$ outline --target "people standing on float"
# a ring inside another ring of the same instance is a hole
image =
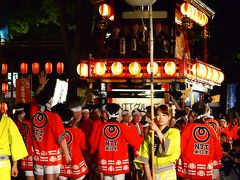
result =
[[[29,155],[21,160],[20,163],[20,169],[24,170],[25,174],[27,180],[34,180],[33,165],[33,155],[34,151],[33,151],[32,132],[32,123],[28,120],[26,120],[25,115],[25,107],[28,105],[23,103],[19,103],[15,105],[15,112],[13,115],[14,117],[14,121],[18,128],[22,136],[27,149]]]
[[[168,180],[168,179],[175,180],[177,179],[175,167],[177,161],[180,155],[180,132],[178,129],[169,127],[169,123],[172,116],[170,110],[167,105],[160,105],[158,108],[158,118],[154,121],[150,121],[149,124],[151,130],[147,136],[146,136],[144,141],[141,146],[139,151],[139,155],[134,161],[136,164],[137,168],[144,169],[145,174],[145,178],[149,179],[153,179],[151,172],[151,162],[154,161],[155,179]],[[151,159],[152,154],[151,141],[151,131],[154,131],[154,160]]]

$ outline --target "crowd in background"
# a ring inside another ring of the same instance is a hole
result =
[[[40,87],[36,90],[36,95],[31,104],[16,103],[13,119],[15,123],[5,114],[1,114],[0,128],[0,179],[10,179],[10,172],[14,176],[18,175],[20,179],[58,179],[62,180],[69,179],[114,179],[118,180],[127,179],[152,179],[153,174],[158,180],[191,179],[231,179],[236,180],[240,178],[240,145],[238,119],[231,122],[224,118],[216,120],[211,115],[211,110],[205,103],[200,101],[193,104],[192,108],[178,109],[173,115],[171,107],[167,103],[154,108],[154,119],[151,120],[151,106],[147,106],[145,110],[135,109],[131,111],[126,109],[122,110],[118,104],[107,104],[102,106],[81,104],[77,101],[67,104],[58,104],[52,107],[51,95],[46,87],[48,80],[42,72],[39,76]],[[20,143],[24,141],[26,148],[21,145],[17,147],[11,144]],[[19,165],[20,171],[16,168],[16,160],[20,160]],[[14,163],[10,170],[9,156]],[[18,133],[15,127],[17,127],[22,136],[14,135]],[[16,151],[20,155],[15,158]],[[1,150],[5,147],[8,151]],[[27,149],[28,155],[24,153]],[[154,142],[152,147],[152,137]],[[152,170],[154,165],[154,175]],[[6,166],[7,170],[2,167]]]

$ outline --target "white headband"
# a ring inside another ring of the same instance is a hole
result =
[[[81,112],[82,111],[82,107],[80,106],[79,106],[69,109],[74,112]]]
[[[14,110],[18,111],[23,111],[24,109],[25,108],[21,108],[17,109]]]
[[[119,111],[113,114],[110,114],[107,110],[106,112],[107,114],[109,119],[114,118],[119,118]]]
[[[83,108],[82,113],[87,112],[89,112],[89,109],[84,109]]]
[[[141,112],[137,110],[134,110],[132,114],[133,116],[139,114],[141,114]]]
[[[122,115],[126,115],[131,113],[127,110],[123,110],[125,111],[122,111]]]

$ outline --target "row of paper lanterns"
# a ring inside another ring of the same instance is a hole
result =
[[[131,75],[133,76],[137,76],[141,71],[142,67],[140,63],[138,62],[132,62],[131,64],[130,62],[128,69]],[[94,73],[99,76],[103,76],[106,72],[107,68],[105,63],[103,62],[97,62],[94,66]],[[122,63],[120,62],[114,62],[111,66],[111,70],[112,74],[116,76],[120,76],[123,72],[123,70],[124,68]],[[80,63],[79,65],[78,63],[77,70],[78,74],[82,77],[88,77],[88,64],[86,63]],[[176,70],[176,64],[173,62],[167,62],[164,66],[165,73],[168,75],[172,75],[175,74]],[[153,64],[153,75],[156,75],[158,72],[158,65],[155,61]],[[150,68],[150,63],[148,63],[147,66],[147,71],[149,74],[151,73]]]
[[[206,79],[220,84],[221,83],[222,83],[224,79],[224,75],[223,72],[220,71],[216,69],[205,65],[201,63],[195,63],[194,65],[193,63],[191,70],[193,75],[199,77],[203,79]]]
[[[208,17],[202,12],[190,4],[188,3],[183,3],[180,8],[181,12],[183,15],[188,17],[189,18],[202,26],[206,25],[208,22]]]
[[[200,63],[196,63],[192,65],[191,72],[194,76],[211,81],[218,83],[222,83],[224,79],[224,74],[220,71],[216,69],[205,65]],[[106,64],[103,62],[98,62],[94,65],[94,69],[93,72],[98,76],[102,76],[106,73],[107,69]],[[176,63],[172,61],[170,61],[165,63],[164,68],[165,73],[170,76],[174,75],[176,73],[177,67]],[[137,76],[141,71],[142,67],[140,63],[138,62],[131,62],[128,67],[129,73],[133,76]],[[122,63],[120,62],[113,62],[111,66],[111,71],[114,76],[120,76],[123,72],[124,67]],[[88,77],[88,72],[89,72],[87,63],[82,63],[78,64],[77,69],[78,74],[82,77]],[[153,65],[153,75],[155,75],[158,73],[159,69],[158,63],[154,62]],[[150,63],[148,63],[147,66],[147,71],[149,74],[151,73],[150,68]]]
[[[40,70],[40,64],[38,63],[32,63],[32,67],[31,65],[32,70],[32,74],[39,74]],[[62,62],[58,62],[56,65],[56,70],[58,74],[62,74],[64,71],[64,64]],[[44,69],[47,74],[51,74],[52,73],[52,69],[53,67],[52,63],[48,62],[46,64],[45,62]],[[28,64],[26,63],[21,63],[20,66],[20,72],[23,74],[27,74],[28,72]],[[6,64],[2,64],[2,74],[4,75],[8,73],[8,65]]]

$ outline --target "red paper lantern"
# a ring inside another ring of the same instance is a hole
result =
[[[32,73],[35,74],[39,74],[40,68],[40,67],[39,63],[32,63]]]
[[[28,70],[28,64],[26,63],[21,63],[20,66],[20,72],[23,74],[27,74]]]
[[[4,113],[4,115],[7,111],[7,104],[5,102],[1,102],[3,103],[0,103],[0,109],[1,113]]]
[[[5,75],[6,75],[8,71],[8,67],[7,64],[2,64],[2,74]]]
[[[48,62],[49,63],[45,63],[45,71],[47,74],[51,74],[52,72],[52,63]]]
[[[2,86],[2,93],[5,94],[8,92],[8,84],[7,83],[3,83]]]
[[[62,62],[58,62],[56,66],[57,72],[58,74],[62,74],[64,71],[64,64]]]

